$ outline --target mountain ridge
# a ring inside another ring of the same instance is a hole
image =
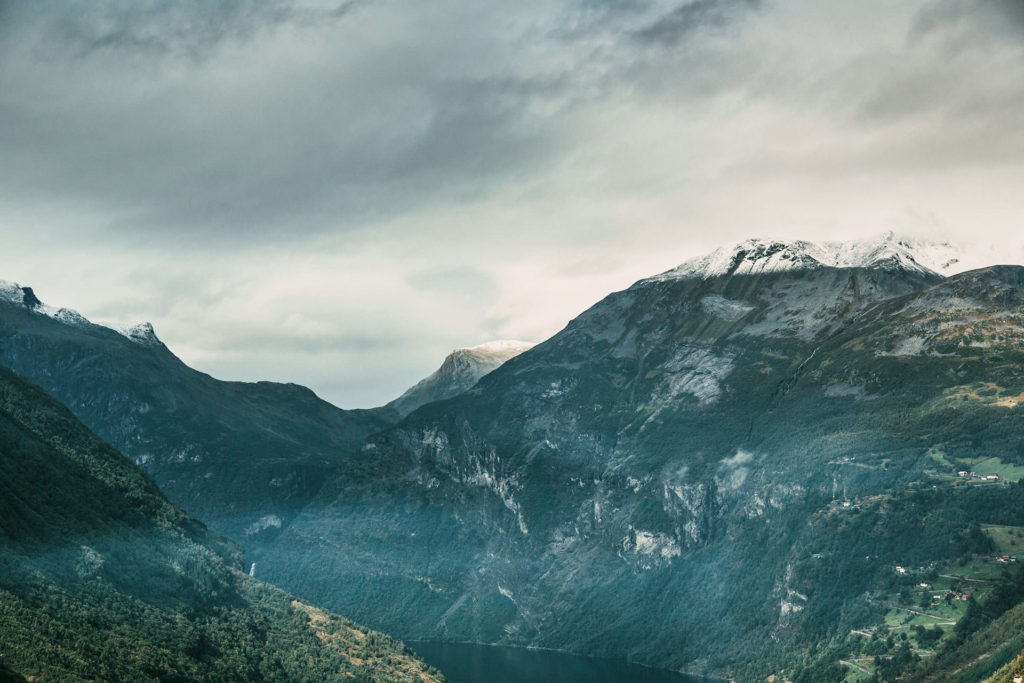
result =
[[[720,247],[707,254],[693,258],[674,268],[644,280],[689,279],[707,279],[711,277],[735,274],[754,274],[764,272],[780,272],[824,267],[843,268],[876,268],[913,270],[948,275],[957,272],[954,268],[961,260],[956,257],[963,252],[950,242],[931,242],[889,232],[878,236],[844,242],[814,242],[806,240],[787,240],[752,238]]]
[[[398,415],[387,409],[345,411],[320,399],[310,390],[295,384],[224,382],[188,367],[157,338],[147,323],[127,333],[91,323],[80,316],[51,315],[34,300],[24,304],[24,288],[7,286],[8,296],[0,297],[0,362],[44,387],[105,439],[158,479],[170,499],[220,532],[238,538],[261,520],[287,519],[294,511],[295,502],[311,495],[331,470],[338,468],[363,437],[396,421]],[[270,534],[277,527],[265,527]]]

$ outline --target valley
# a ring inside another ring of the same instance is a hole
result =
[[[925,264],[932,251],[889,235],[862,243],[826,246],[772,241],[745,241],[608,295],[545,342],[524,348],[466,380],[454,371],[456,355],[415,392],[437,398],[403,409],[340,410],[298,386],[221,382],[184,366],[151,332],[123,335],[58,309],[46,309],[13,284],[0,307],[0,362],[38,383],[154,478],[174,503],[242,545],[247,571],[313,604],[404,639],[553,649],[738,680],[974,680],[994,674],[1024,648],[1016,633],[1024,605],[1024,577],[1014,556],[1024,547],[1024,412],[1024,267],[999,266],[945,275]]]
[[[1024,683],[1024,67],[1024,0],[540,0],[527,2],[304,0],[0,0],[0,683]]]

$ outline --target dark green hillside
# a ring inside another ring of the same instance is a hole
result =
[[[152,680],[435,680],[439,678],[399,643],[300,602],[280,590],[249,578],[243,571],[241,549],[192,520],[166,500],[150,478],[80,424],[64,406],[4,368],[0,371],[0,679],[127,681]]]

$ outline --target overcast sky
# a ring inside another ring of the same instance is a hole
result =
[[[450,349],[499,338],[541,341],[602,296],[724,242],[755,236],[849,239],[885,231],[1020,243],[1024,236],[1024,0],[379,0],[264,2],[260,0],[147,0],[52,2],[0,0],[0,278],[32,286],[45,303],[75,308],[91,319],[125,325],[147,319],[170,348],[192,366],[225,379],[297,381],[344,408],[381,405],[434,369]]]

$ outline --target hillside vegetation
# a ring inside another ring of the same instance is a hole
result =
[[[0,372],[0,679],[123,681],[164,680],[297,680],[434,681],[442,678],[398,642],[310,606],[243,573],[241,548],[211,532],[168,502],[151,479],[77,421],[67,409],[6,369]]]

